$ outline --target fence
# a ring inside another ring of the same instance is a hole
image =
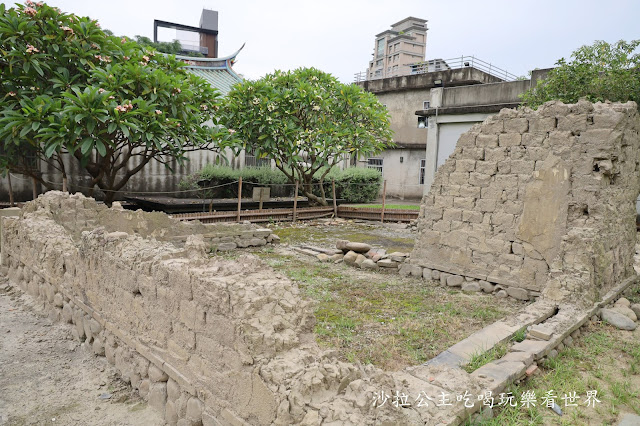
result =
[[[491,63],[472,56],[467,56],[463,55],[461,56],[448,59],[436,59],[404,65],[388,67],[389,69],[377,69],[372,77],[368,75],[368,71],[355,73],[354,76],[354,83],[358,83],[369,80],[427,73],[466,68],[473,68],[506,81],[511,81],[515,80],[519,77]]]

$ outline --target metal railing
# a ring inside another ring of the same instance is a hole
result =
[[[375,80],[385,78],[445,71],[449,70],[467,68],[473,68],[506,81],[514,81],[519,77],[491,63],[485,61],[474,56],[463,56],[446,59],[436,59],[405,65],[393,66],[391,70],[381,69],[376,70],[370,77],[368,71],[355,73],[354,83],[358,83],[367,80]]]

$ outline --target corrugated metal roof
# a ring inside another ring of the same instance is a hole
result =
[[[193,67],[188,66],[184,68],[189,72],[204,79],[213,87],[219,90],[222,95],[226,96],[234,84],[243,81],[240,77],[232,71],[227,68],[215,68]]]

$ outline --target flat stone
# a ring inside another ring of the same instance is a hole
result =
[[[508,295],[516,299],[521,300],[529,300],[529,295],[527,290],[522,288],[514,287],[510,287],[506,290]]]
[[[446,280],[446,284],[451,287],[457,287],[461,286],[464,281],[464,277],[457,275],[450,275],[452,276],[448,276]]]
[[[500,359],[506,361],[521,362],[528,366],[532,364],[534,360],[533,354],[528,352],[510,352]]]
[[[631,331],[636,330],[637,324],[628,317],[616,311],[609,309],[603,308],[600,312],[601,318],[619,329]]]
[[[336,248],[343,251],[346,250],[346,245],[350,242],[347,240],[338,240],[336,243]]]
[[[316,258],[321,262],[327,262],[330,258],[327,254],[321,253],[316,256]]]
[[[490,386],[494,392],[499,392],[505,388],[507,384],[515,380],[525,374],[527,367],[524,363],[520,362],[507,361],[498,360],[489,363],[477,369],[471,375],[479,379],[481,375],[493,380]]]
[[[539,341],[527,339],[517,343],[512,346],[511,351],[516,352],[522,352],[531,353],[535,359],[539,359],[543,354],[545,350],[550,346],[550,342],[546,341]]]
[[[472,282],[464,282],[461,287],[462,291],[467,292],[479,292],[481,289],[479,283],[475,281],[470,281]]]
[[[618,426],[636,426],[640,425],[640,416],[633,414],[628,413],[630,414],[625,414]]]
[[[526,376],[530,376],[534,374],[538,371],[538,367],[536,364],[532,364],[534,365],[529,366],[525,372]]]
[[[398,263],[389,259],[383,259],[377,262],[378,266],[385,268],[396,268],[398,267]]]
[[[370,259],[365,259],[360,265],[361,268],[364,269],[378,269],[379,267],[377,263]]]
[[[356,242],[348,242],[342,250],[353,251],[357,253],[366,253],[370,251],[372,247],[369,244]]]
[[[445,350],[435,357],[423,364],[429,366],[435,366],[444,365],[452,367],[457,367],[468,361],[466,358],[459,355],[453,353],[448,350]]]
[[[533,337],[538,338],[542,340],[550,340],[553,334],[553,330],[545,325],[538,324],[533,326],[532,326],[529,331],[530,335]]]
[[[620,313],[626,316],[632,320],[632,321],[636,321],[638,318],[634,311],[628,307],[621,305],[616,305],[612,310]]]

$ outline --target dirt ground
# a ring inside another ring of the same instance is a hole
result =
[[[50,320],[41,314],[31,298],[7,286],[5,277],[0,274],[0,425],[163,425],[164,423],[158,414],[130,390],[129,386],[117,379],[115,371],[104,357],[96,357],[87,351],[72,338],[71,326]]]

